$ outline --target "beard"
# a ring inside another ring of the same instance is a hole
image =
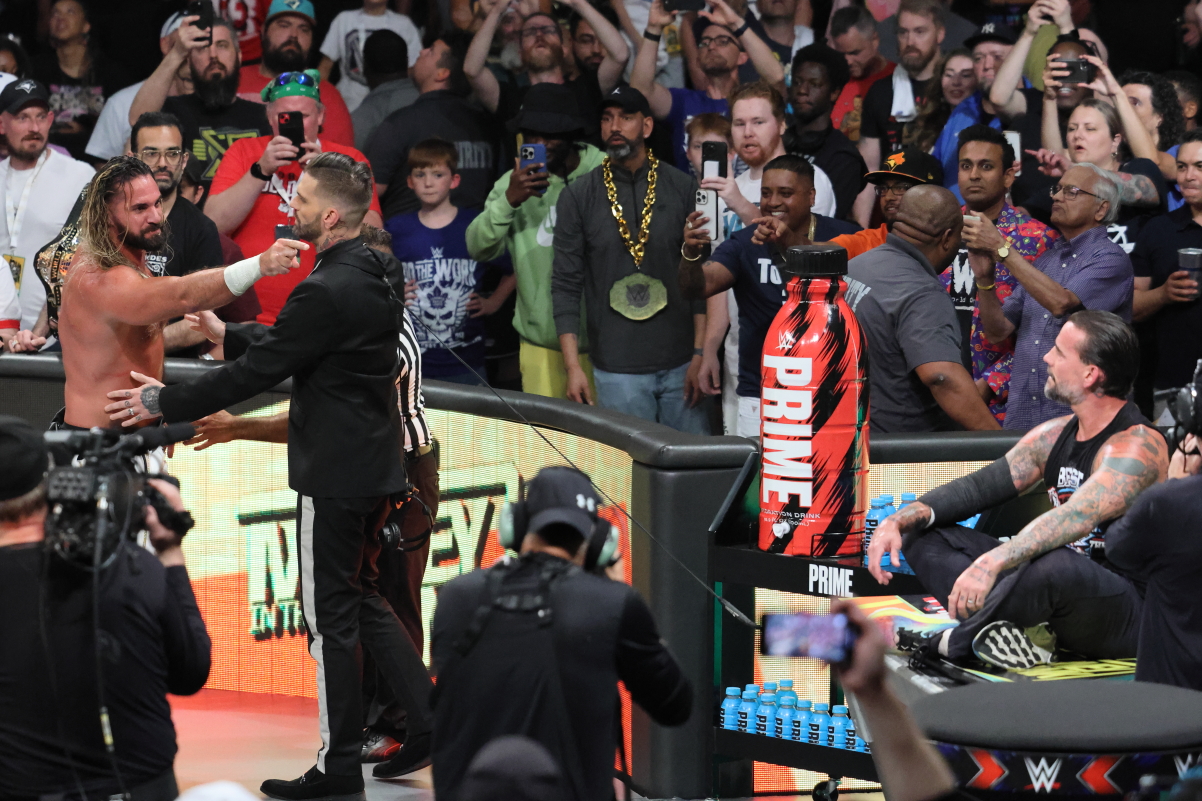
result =
[[[131,231],[126,231],[123,238],[124,244],[132,249],[137,249],[149,252],[161,250],[166,245],[166,235],[162,225],[148,226],[140,234],[136,234]]]
[[[620,134],[611,134],[611,138],[616,135],[620,140],[619,142],[606,141],[606,150],[607,154],[612,161],[623,162],[632,156],[635,150],[644,144],[645,139],[641,136],[634,140],[628,139]]]
[[[714,58],[706,62],[702,62],[701,66],[703,73],[708,76],[723,76],[728,75],[733,68],[718,58]]]
[[[1045,385],[1044,390],[1045,398],[1068,406],[1072,406],[1081,400],[1081,398],[1066,391],[1061,389],[1050,374]]]
[[[318,217],[309,222],[304,222],[298,213],[295,218],[293,234],[293,238],[316,244],[321,237],[322,231]]]
[[[563,53],[561,47],[548,47],[544,49],[536,49],[522,55],[522,62],[527,71],[538,72],[545,72],[563,64]]]
[[[274,49],[263,48],[262,63],[272,74],[278,75],[285,72],[295,72],[304,70],[307,66],[308,54],[301,49],[296,39],[290,39]]]
[[[900,63],[910,75],[915,75],[921,72],[931,61],[935,56],[938,51],[937,48],[927,52],[916,52],[912,50],[908,50],[900,56]]]
[[[193,68],[192,77],[194,92],[207,111],[216,111],[223,110],[233,105],[236,98],[240,79],[239,71],[235,69],[227,75],[215,75],[209,79],[199,75]]]
[[[39,158],[47,147],[47,139],[37,134],[30,134],[16,143],[8,140],[7,144],[10,156],[18,161],[33,162]]]
[[[511,41],[505,43],[498,56],[500,64],[506,69],[512,72],[519,72],[522,68],[522,55],[520,45],[517,41]]]

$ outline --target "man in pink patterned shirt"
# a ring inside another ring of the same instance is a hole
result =
[[[1008,190],[1014,181],[1017,164],[1013,148],[999,130],[983,125],[975,125],[964,129],[959,136],[959,189],[966,202],[962,210],[965,215],[982,216],[992,221],[998,230],[1027,261],[1032,263],[1060,236],[1057,232],[1013,207],[1007,201]],[[969,262],[967,249],[964,245],[941,278],[954,303],[961,326],[964,364],[970,370],[979,391],[999,423],[1004,423],[1014,347],[1013,336],[1000,344],[987,340],[980,324],[976,298],[977,288]],[[1003,264],[997,264],[995,280],[997,296],[1003,301],[1017,287],[1017,282]]]

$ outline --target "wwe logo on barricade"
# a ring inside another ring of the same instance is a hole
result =
[[[1023,758],[1032,783],[1032,789],[1036,792],[1050,792],[1057,787],[1056,781],[1061,765],[1062,760],[1057,758],[1050,765],[1046,758],[1041,757],[1037,763],[1030,758]]]
[[[1193,767],[1197,759],[1198,754],[1188,754],[1186,755],[1175,755],[1174,760],[1179,778],[1183,776],[1186,771]]]

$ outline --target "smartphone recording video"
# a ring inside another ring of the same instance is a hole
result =
[[[830,663],[842,663],[848,660],[858,638],[858,633],[844,614],[818,615],[797,613],[793,614],[769,614],[762,617],[761,652],[764,656],[805,657],[820,659]]]

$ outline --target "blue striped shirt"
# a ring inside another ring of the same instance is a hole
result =
[[[1124,249],[1107,238],[1106,226],[1097,226],[1070,240],[1063,238],[1051,245],[1034,263],[1034,267],[1077,296],[1083,309],[1111,311],[1131,322],[1134,270]],[[1057,317],[1039,304],[1021,285],[1003,303],[1003,313],[1016,328],[1016,340],[1005,428],[1012,430],[1027,430],[1045,421],[1072,413],[1068,406],[1046,399],[1043,391],[1047,378],[1047,367],[1042,357],[1050,350],[1069,315]]]

